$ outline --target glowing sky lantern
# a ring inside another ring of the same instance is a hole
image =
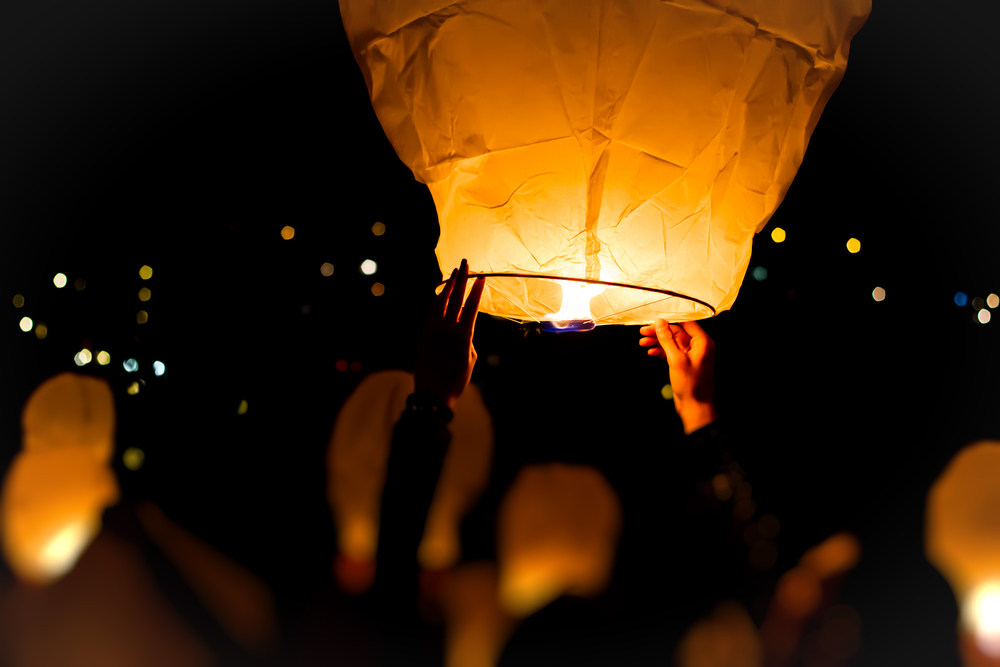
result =
[[[371,374],[362,381],[344,404],[337,418],[328,452],[328,497],[337,527],[339,548],[342,556],[356,563],[371,563],[376,556],[380,506],[393,430],[405,408],[406,397],[414,390],[412,373],[394,370]],[[487,483],[493,444],[492,421],[477,387],[470,384],[456,402],[454,417],[449,426],[452,437],[428,516],[418,554],[421,565],[428,569],[446,569],[460,558],[458,523]]]
[[[616,494],[599,471],[589,466],[557,464],[527,466],[520,472],[504,498],[498,519],[499,598],[504,611],[515,617],[526,617],[564,594],[594,596],[602,591],[610,577],[621,526],[621,506]]]
[[[926,511],[926,554],[931,563],[947,578],[959,602],[961,623],[966,632],[972,635],[979,650],[994,659],[1000,658],[1000,442],[981,442],[965,448],[958,453],[933,485],[928,495]]]
[[[747,268],[754,234],[763,228],[789,188],[823,108],[845,73],[850,41],[869,15],[871,0],[536,0],[528,3],[505,0],[339,0],[344,26],[379,120],[398,155],[429,188],[436,205],[441,232],[436,252],[444,276],[467,257],[471,272],[488,276],[480,310],[519,321],[560,322],[546,328],[580,330],[599,324],[642,324],[661,316],[678,321],[705,318],[732,306]],[[579,282],[592,289],[568,293]]]
[[[100,518],[104,509],[118,500],[118,489],[113,472],[108,465],[112,451],[115,424],[113,399],[109,388],[103,380],[64,372],[42,383],[28,399],[22,412],[23,450],[15,457],[4,482],[2,501],[2,539],[4,556],[16,574],[24,580],[42,584],[53,581],[69,571],[100,529]]]

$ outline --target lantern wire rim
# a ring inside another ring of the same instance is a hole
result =
[[[500,272],[473,273],[469,272],[469,278],[509,277],[518,278],[532,278],[559,281],[569,281],[640,290],[688,300],[711,309],[713,316],[717,314],[716,308],[701,299],[682,293],[670,290],[615,282],[573,277],[561,277],[542,274],[535,274]],[[448,280],[441,280],[438,285],[444,285]]]

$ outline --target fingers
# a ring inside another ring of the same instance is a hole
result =
[[[438,317],[444,317],[449,303],[449,299],[454,287],[457,270],[453,270],[443,289],[438,295],[435,300],[432,313]]]
[[[685,331],[690,338],[690,350],[693,357],[699,360],[704,358],[708,353],[714,349],[714,342],[696,321],[684,322],[683,324]]]
[[[672,326],[662,319],[657,319],[655,325],[655,329],[657,338],[665,354],[668,363],[672,366],[678,365],[683,362],[685,356],[683,350],[679,347],[674,329],[677,325]]]
[[[462,331],[471,339],[474,332],[475,324],[480,302],[485,286],[485,278],[481,277],[475,279],[472,289],[462,309],[461,318],[459,325]]]
[[[446,315],[446,321],[450,323],[454,323],[458,322],[459,317],[465,297],[465,293],[468,276],[468,266],[467,261],[463,259],[459,268],[452,293],[453,298],[450,298]]]

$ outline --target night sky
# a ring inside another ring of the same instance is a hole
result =
[[[423,318],[440,275],[434,253],[439,228],[431,196],[397,157],[379,125],[332,0],[175,0],[67,2],[7,0],[0,8],[0,466],[6,467],[20,447],[20,409],[33,388],[52,375],[69,370],[106,378],[115,394],[118,422],[115,468],[125,499],[152,499],[174,519],[256,572],[272,586],[288,629],[331,587],[335,536],[325,492],[327,443],[340,405],[367,373],[392,367],[410,370]],[[840,529],[855,532],[864,550],[860,565],[845,579],[840,598],[861,614],[863,638],[856,665],[956,665],[956,606],[949,586],[923,556],[923,504],[929,485],[960,446],[999,436],[1000,320],[980,325],[971,299],[1000,291],[993,156],[1000,145],[994,113],[996,55],[991,48],[1000,5],[877,1],[870,17],[851,44],[848,72],[826,107],[787,197],[755,242],[750,267],[734,308],[702,324],[717,343],[715,395],[761,509],[781,519],[778,564],[763,576],[762,591],[809,548]],[[538,334],[513,323],[481,315],[474,340],[480,358],[474,374],[498,427],[494,475],[502,484],[527,462],[557,460],[595,464],[607,475],[626,508],[623,545],[636,567],[657,567],[656,535],[670,548],[669,522],[655,505],[656,479],[683,437],[679,420],[661,394],[667,366],[638,347],[638,327],[607,326],[582,334]],[[112,356],[108,366],[73,364],[85,340]],[[141,446],[147,457],[139,472],[122,466],[121,451]],[[17,327],[25,315],[49,327],[44,341]],[[371,277],[358,269],[367,258],[379,265]],[[769,238],[776,225],[789,235],[780,245]],[[851,236],[862,241],[857,255],[844,247]],[[51,281],[61,271],[70,283],[60,290]],[[129,357],[140,363],[136,374],[122,368]],[[145,383],[135,396],[125,390],[139,378]],[[144,264],[155,271],[146,282],[137,273]],[[164,362],[166,374],[154,376],[153,360]],[[884,302],[871,298],[874,287],[886,289]],[[753,268],[766,267],[766,280],[754,280]],[[153,294],[145,304],[136,295],[143,286]]]

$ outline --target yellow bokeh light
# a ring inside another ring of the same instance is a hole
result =
[[[35,328],[35,333],[36,337],[40,340],[44,340],[46,337],[48,332],[47,327],[44,323],[38,323]]]
[[[849,252],[853,254],[859,252],[861,245],[859,240],[855,238],[850,238],[847,243],[846,246]]]
[[[143,310],[139,310],[136,316],[136,321],[141,324],[148,322],[148,313]]]
[[[371,290],[372,294],[376,296],[380,296],[384,293],[385,289],[382,283],[377,282],[372,285]]]
[[[673,400],[673,390],[671,384],[667,384],[662,387],[661,392],[662,397],[667,400]]]
[[[144,287],[139,290],[138,296],[141,301],[148,301],[151,297],[151,289]]]
[[[237,410],[237,414],[242,415],[246,414],[248,410],[248,402],[245,400],[241,400]]]
[[[92,361],[92,354],[88,349],[83,349],[77,353],[74,357],[74,361],[77,366],[82,366],[87,364]]]
[[[376,236],[382,236],[385,232],[385,225],[381,222],[375,222],[372,228],[372,233]]]
[[[334,272],[334,264],[326,262],[321,265],[320,270],[321,274],[326,277],[331,276]]]
[[[74,280],[74,288],[78,291],[83,291],[86,287],[86,280],[81,277]]]
[[[124,451],[122,458],[124,465],[130,470],[135,471],[142,467],[145,457],[143,450],[136,447],[130,447]]]
[[[53,279],[53,284],[58,288],[63,288],[67,283],[67,278],[65,274],[61,273],[57,273]]]
[[[33,321],[28,317],[24,317],[20,320],[19,325],[20,329],[24,332],[29,332],[33,327]]]
[[[880,302],[884,300],[886,295],[885,288],[877,287],[872,291],[872,296],[875,301]]]
[[[140,268],[139,273],[141,279],[146,280],[150,279],[153,275],[153,271],[151,267],[147,265],[144,265]]]
[[[293,238],[295,234],[294,228],[290,226],[286,226],[282,228],[281,233],[282,239],[289,240]]]
[[[100,351],[97,355],[97,360],[98,364],[103,365],[108,365],[111,359],[109,353],[105,351]]]
[[[996,294],[990,294],[986,300],[988,307],[993,308],[997,308],[1000,304],[1000,297]]]
[[[771,236],[772,240],[776,243],[782,243],[786,238],[786,234],[785,230],[779,227],[777,227],[772,230]]]
[[[24,297],[19,294],[15,294],[12,301],[15,308],[21,308],[24,304]]]
[[[134,395],[138,394],[140,390],[140,386],[137,381],[133,381],[129,387],[128,386],[127,393],[130,395]]]
[[[989,322],[991,318],[991,314],[989,310],[981,309],[978,313],[978,319],[980,323],[985,324]]]

